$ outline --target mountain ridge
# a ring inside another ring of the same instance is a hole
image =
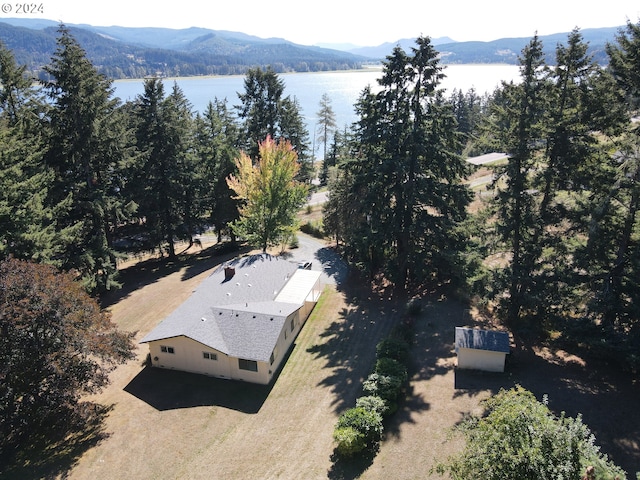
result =
[[[407,38],[371,47],[356,47],[352,45],[342,45],[343,50],[325,44],[310,46],[300,45],[282,38],[263,38],[240,32],[193,27],[188,28],[97,26],[86,24],[65,24],[99,70],[110,78],[138,78],[151,75],[178,76],[244,74],[248,68],[271,66],[277,73],[350,69],[361,68],[365,63],[382,61],[398,45],[407,50],[415,45],[415,38]],[[48,63],[56,47],[56,40],[60,23],[51,20],[16,18],[0,19],[0,41],[13,52],[17,62],[25,65],[38,77],[44,76],[42,66]],[[519,54],[532,37],[503,38],[491,41],[473,41],[457,42],[448,37],[432,38],[432,44],[440,52],[442,64],[485,63],[499,63],[516,64]],[[589,45],[589,53],[601,64],[607,63],[606,44],[615,41],[615,36],[623,26],[579,30]],[[553,63],[556,45],[567,40],[568,32],[540,36],[546,57]]]

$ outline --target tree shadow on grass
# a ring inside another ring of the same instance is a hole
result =
[[[375,458],[379,451],[379,444],[375,444],[372,448],[367,449],[361,454],[350,457],[346,457],[340,456],[335,450],[331,456],[332,465],[326,477],[331,480],[354,480],[360,478],[363,473],[372,465]]]
[[[80,414],[61,415],[56,425],[40,429],[29,437],[20,448],[12,451],[0,451],[0,478],[7,480],[18,480],[42,478],[65,478],[85,452],[94,447],[110,435],[104,430],[104,420],[114,406],[105,406],[88,402],[83,402],[78,407]]]
[[[217,406],[251,414],[257,413],[263,405],[273,386],[273,382],[268,385],[262,385],[232,380],[222,379],[191,373],[146,366],[124,389],[127,392],[148,404],[157,410],[162,411],[203,406]]]
[[[320,333],[316,343],[307,349],[319,361],[324,362],[324,368],[331,370],[318,384],[323,387],[330,387],[334,397],[333,406],[335,411],[339,413],[355,405],[355,399],[362,393],[362,382],[371,372],[374,365],[376,345],[387,336],[398,320],[398,314],[395,302],[380,297],[368,290],[350,288],[346,294],[348,304],[338,312],[337,317],[325,330]]]
[[[184,269],[182,280],[186,281],[250,250],[246,247],[235,248],[230,244],[222,243],[211,246],[192,253],[180,253],[175,259],[161,258],[152,258],[141,261],[124,269],[120,270],[118,280],[123,284],[120,289],[104,294],[101,299],[102,308],[107,308],[130,296],[134,291],[155,283],[167,276]]]

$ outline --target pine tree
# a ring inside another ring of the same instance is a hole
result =
[[[0,259],[12,255],[17,258],[51,262],[64,251],[64,232],[57,232],[53,222],[54,212],[45,202],[52,178],[51,172],[43,162],[45,146],[40,119],[45,108],[44,101],[33,86],[33,80],[25,74],[26,66],[18,67],[12,54],[0,44],[0,129]],[[66,205],[57,205],[57,210],[64,210]]]
[[[382,77],[379,81],[382,90],[374,95],[370,88],[364,91],[357,105],[359,120],[355,127],[355,140],[358,146],[354,161],[347,166],[354,178],[354,188],[365,189],[362,201],[368,206],[353,222],[353,230],[348,235],[349,241],[361,246],[354,257],[369,265],[371,273],[383,267],[385,273],[401,292],[412,283],[432,282],[437,283],[458,279],[462,239],[456,231],[456,226],[466,215],[465,209],[470,199],[469,192],[461,182],[466,173],[466,167],[456,152],[460,152],[460,143],[451,109],[444,101],[439,85],[443,76],[437,53],[427,37],[420,37],[409,55],[397,46],[384,64]],[[365,244],[355,238],[364,234],[363,230],[369,231],[365,238],[371,239]]]
[[[117,114],[118,101],[112,97],[113,92],[110,81],[98,73],[68,29],[62,25],[59,29],[58,45],[50,64],[43,68],[52,80],[44,83],[44,89],[52,104],[49,115],[46,161],[55,174],[48,201],[52,206],[70,202],[70,207],[58,217],[58,229],[75,232],[64,253],[61,265],[66,270],[76,269],[80,273],[87,288],[92,291],[105,291],[117,286],[116,252],[111,245],[110,233],[124,211],[114,179],[114,172],[119,172],[127,158],[126,137],[121,119]]]
[[[148,248],[167,249],[168,256],[172,258],[176,256],[175,246],[177,239],[191,240],[194,232],[196,211],[193,206],[195,191],[195,143],[191,109],[179,87],[175,85],[170,95],[165,98],[164,85],[159,78],[145,80],[144,93],[136,99],[136,131],[137,147],[140,153],[133,173],[137,183],[135,197],[139,203],[138,215],[144,227],[144,234],[148,239]]]
[[[238,202],[233,198],[234,194],[226,182],[227,177],[235,173],[235,159],[239,154],[239,129],[231,112],[227,107],[227,102],[217,100],[210,102],[202,116],[198,115],[196,121],[196,136],[198,160],[198,168],[201,184],[200,189],[201,207],[203,211],[208,212],[210,221],[218,233],[218,241],[222,241],[222,234],[226,231],[232,232],[228,227],[230,223],[238,219]]]
[[[246,142],[244,146],[251,157],[256,157],[258,152],[258,144],[268,137],[275,139],[280,138],[280,125],[282,102],[285,86],[283,80],[270,68],[263,70],[259,67],[247,71],[244,82],[244,93],[238,93],[241,105],[237,107],[239,117],[243,123]]]
[[[490,118],[490,127],[497,139],[498,145],[509,154],[508,164],[497,172],[495,185],[499,187],[495,201],[497,214],[496,231],[503,241],[511,258],[509,267],[505,269],[503,279],[508,294],[504,300],[507,320],[514,323],[519,319],[523,308],[529,308],[529,293],[535,288],[533,284],[537,260],[540,256],[540,245],[536,242],[535,199],[530,172],[534,167],[536,150],[543,136],[542,121],[545,110],[545,93],[546,85],[542,44],[536,35],[523,51],[520,61],[522,82],[518,85],[511,83],[503,86],[502,90],[495,100]],[[498,290],[502,287],[499,281]]]
[[[259,153],[259,144],[269,137],[277,141],[286,140],[292,144],[297,154],[300,163],[299,180],[309,181],[312,175],[310,166],[309,149],[309,135],[300,112],[300,105],[297,99],[284,96],[285,84],[271,68],[264,70],[257,68],[248,70],[244,82],[245,92],[238,95],[242,104],[236,107],[244,130],[244,137],[245,141],[243,147],[254,160]]]
[[[336,122],[336,118],[331,104],[331,100],[327,93],[324,93],[321,98],[319,105],[319,109],[316,114],[317,118],[317,127],[319,130],[319,134],[316,139],[323,144],[323,162],[327,162],[327,144],[331,139],[333,134],[335,134],[337,125]]]

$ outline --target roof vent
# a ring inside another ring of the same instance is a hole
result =
[[[225,280],[227,281],[231,279],[235,274],[235,268],[233,267],[228,266],[224,268]]]

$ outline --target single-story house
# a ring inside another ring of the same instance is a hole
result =
[[[460,327],[455,327],[455,350],[457,354],[458,362],[458,368],[467,369],[473,369],[494,372],[504,372],[506,355],[510,353],[510,342],[508,333],[504,332]]]
[[[243,257],[227,263],[217,269],[199,285],[189,298],[142,339],[140,343],[148,343],[152,366],[256,383],[267,384],[271,381],[316,303],[321,293],[321,272],[298,268],[298,264],[278,257],[263,254]]]

